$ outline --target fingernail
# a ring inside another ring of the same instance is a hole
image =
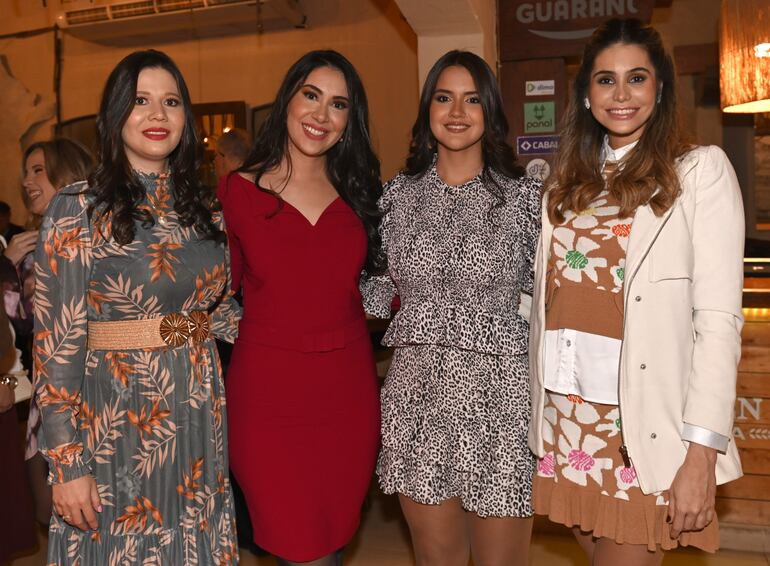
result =
[[[99,505],[96,510],[101,513],[102,511],[102,507],[103,506]]]

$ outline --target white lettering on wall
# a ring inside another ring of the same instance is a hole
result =
[[[519,22],[527,24],[531,23],[534,21],[532,4],[525,3],[518,6],[516,12],[516,18]]]
[[[587,7],[587,0],[572,0],[572,17],[576,19],[579,18],[587,18],[587,13],[586,11]]]
[[[523,24],[529,24],[536,22],[575,20],[583,18],[591,18],[629,15],[638,13],[638,9],[635,4],[635,0],[543,0],[536,2],[526,2],[519,5],[516,10],[516,19]]]
[[[761,398],[750,398],[738,397],[737,400],[739,405],[738,412],[736,416],[736,420],[749,420],[749,418],[756,420],[760,420],[761,416],[761,406],[763,399]]]
[[[560,0],[554,3],[554,21],[565,20],[569,19],[570,10],[570,6],[567,0]]]

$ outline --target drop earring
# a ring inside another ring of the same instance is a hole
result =
[[[586,109],[590,109],[591,107],[591,105],[589,100],[586,96],[584,99],[584,105]]]
[[[662,97],[662,84],[658,89],[656,100],[656,103],[660,104]]]

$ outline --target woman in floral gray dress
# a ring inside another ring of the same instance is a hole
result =
[[[507,126],[494,76],[484,61],[472,53],[455,51],[445,54],[429,72],[423,91],[406,169],[386,186],[381,202],[383,248],[387,257],[388,275],[365,279],[362,287],[367,313],[388,318],[394,294],[400,295],[401,307],[385,334],[384,343],[396,349],[382,393],[382,448],[377,469],[384,492],[397,494],[409,525],[418,566],[466,566],[472,548],[474,564],[526,564],[532,521],[531,493],[534,459],[526,444],[529,415],[528,322],[519,312],[522,293],[532,293],[534,253],[539,232],[540,182],[523,176],[506,141]]]
[[[55,512],[50,522],[49,563],[93,565],[134,564],[236,564],[238,558],[227,463],[225,397],[213,335],[233,341],[240,312],[229,296],[229,270],[220,214],[213,211],[215,199],[195,178],[197,141],[187,88],[175,64],[161,52],[143,51],[126,56],[107,80],[98,121],[102,162],[90,181],[65,187],[52,201],[42,226],[36,260],[35,351],[36,385],[43,418],[43,454],[49,462]]]

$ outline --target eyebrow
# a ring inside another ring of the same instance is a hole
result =
[[[437,93],[454,94],[454,91],[452,91],[448,89],[435,89],[434,94]],[[461,94],[465,95],[469,95],[478,94],[478,91],[474,90],[475,91],[467,91]]]
[[[318,87],[310,83],[304,83],[301,88],[309,88],[320,94],[323,94],[323,91]],[[340,100],[344,101],[349,102],[349,101],[348,97],[340,95],[333,96],[334,101],[335,100]]]
[[[651,71],[645,67],[636,67],[626,72],[628,73],[639,72],[645,72],[651,75]],[[607,70],[600,70],[595,72],[592,76],[595,76],[601,74],[609,74],[613,75],[617,74],[613,71]]]
[[[168,92],[163,95],[165,96],[172,96],[176,97],[181,98],[181,95],[177,93],[173,92]],[[138,94],[147,95],[151,95],[151,93],[147,91],[137,90],[136,92],[137,96]]]

